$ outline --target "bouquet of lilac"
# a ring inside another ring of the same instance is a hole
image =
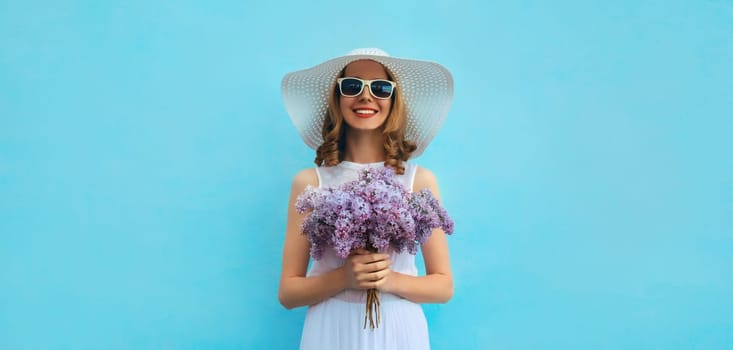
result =
[[[407,251],[412,254],[417,254],[418,245],[426,242],[434,228],[442,228],[448,235],[453,232],[454,223],[445,210],[427,188],[415,193],[407,191],[396,179],[392,168],[386,166],[381,168],[367,168],[360,173],[358,179],[344,184],[338,187],[318,189],[310,186],[296,200],[296,209],[300,214],[308,213],[302,224],[302,231],[308,238],[311,244],[310,255],[318,261],[327,247],[333,248],[339,257],[346,258],[354,249],[365,248],[371,251],[385,251],[390,247],[397,252]],[[377,326],[379,322],[379,300],[376,290],[369,290],[367,296],[367,312],[372,330],[375,326],[372,314],[374,309],[377,315]]]

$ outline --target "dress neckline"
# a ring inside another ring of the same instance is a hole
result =
[[[368,167],[379,167],[384,166],[384,161],[375,162],[369,163],[359,163],[343,160],[345,161],[341,161],[338,165],[339,166],[352,169],[362,169]]]

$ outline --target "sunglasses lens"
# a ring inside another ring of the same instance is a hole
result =
[[[389,98],[392,94],[393,90],[393,86],[390,82],[386,81],[375,81],[370,84],[372,94],[376,97],[384,99]]]
[[[342,80],[340,86],[341,92],[344,96],[351,97],[358,95],[362,90],[362,83],[360,80],[347,78]]]

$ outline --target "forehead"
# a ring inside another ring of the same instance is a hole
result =
[[[387,79],[387,73],[384,67],[379,63],[375,61],[371,60],[359,60],[350,63],[346,66],[345,73],[346,76],[351,76],[358,77],[364,79]]]

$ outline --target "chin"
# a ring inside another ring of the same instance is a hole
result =
[[[346,124],[348,124],[350,128],[357,130],[361,130],[366,131],[379,129],[382,126],[383,122],[381,123],[372,122],[368,123],[360,122],[352,123],[346,120]]]

